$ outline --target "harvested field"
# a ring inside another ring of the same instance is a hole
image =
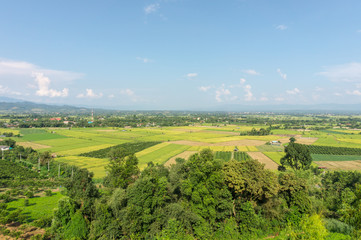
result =
[[[318,138],[305,137],[301,137],[297,136],[295,137],[296,139],[296,143],[302,144],[306,144],[308,145],[313,144],[316,140],[317,142]],[[287,143],[289,142],[289,138],[283,138],[279,139],[276,139],[281,142],[281,144]]]
[[[39,149],[49,148],[52,146],[49,146],[45,145],[32,142],[17,142],[16,144],[20,146],[22,146],[26,148],[26,147],[30,147],[36,150]]]
[[[218,131],[205,130],[201,132],[204,132],[216,134],[226,134],[230,135],[239,136],[239,132],[235,132],[223,131]]]
[[[316,164],[321,167],[325,167],[330,170],[361,170],[361,160],[358,160],[354,161],[315,161]]]
[[[266,169],[277,170],[278,168],[278,164],[276,163],[261,152],[247,152],[248,155],[252,158],[259,161],[260,162],[264,164]]]
[[[265,141],[255,140],[250,140],[244,139],[246,140],[238,140],[223,142],[216,143],[212,143],[200,142],[183,140],[177,141],[171,141],[170,143],[178,144],[182,145],[195,146],[257,146],[264,145],[265,143]]]
[[[189,157],[194,154],[198,152],[199,151],[186,151],[184,152],[179,154],[169,159],[164,165],[164,166],[169,167],[174,164],[175,164],[175,160],[178,158],[184,158],[182,159],[188,160]]]
[[[305,144],[309,144],[307,145],[313,144],[316,140],[317,142],[318,138],[314,138],[308,137],[310,138],[306,137],[299,137],[301,138],[296,138],[296,143]]]

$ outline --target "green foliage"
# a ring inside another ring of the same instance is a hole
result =
[[[12,147],[10,148],[14,148],[16,144],[16,141],[10,138],[7,139],[5,139],[5,140],[1,142],[7,146]]]
[[[65,227],[63,235],[64,240],[65,239],[71,239],[69,240],[76,239],[87,239],[88,231],[88,227],[87,223],[82,214],[80,211],[77,211],[71,218],[71,219]]]
[[[244,202],[246,203],[241,203],[236,205],[236,221],[238,222],[239,226],[239,230],[242,234],[247,235],[253,235],[257,233],[257,232],[261,232],[263,227],[265,227],[265,222],[263,218],[260,215],[256,214],[255,210],[253,206],[250,202]]]
[[[187,200],[190,201],[192,211],[210,223],[211,226],[215,224],[217,220],[228,218],[232,208],[231,201],[231,193],[228,191],[227,186],[224,181],[224,175],[222,171],[222,166],[221,162],[214,160],[212,152],[208,149],[204,149],[201,153],[192,155],[185,164],[186,172],[181,188],[182,193]]]
[[[303,179],[298,177],[293,173],[281,173],[279,176],[279,180],[280,188],[279,195],[285,199],[287,203],[288,207],[296,207],[301,213],[305,213],[309,212],[311,208],[311,204],[308,193],[308,189],[307,182]]]
[[[314,214],[316,215],[307,216],[307,215],[302,219],[300,224],[302,233],[301,234],[302,239],[317,240],[325,239],[328,234],[320,215]]]
[[[277,194],[279,189],[279,185],[277,180],[277,176],[272,172],[264,169],[264,165],[259,162],[255,160],[251,160],[239,162],[235,160],[231,160],[225,164],[223,170],[225,177],[225,182],[231,191],[233,195],[234,199],[241,199],[244,201],[252,201],[265,202]]]
[[[110,162],[106,169],[108,171],[108,175],[104,179],[104,185],[110,187],[115,188],[119,187],[125,189],[127,186],[135,181],[139,174],[138,161],[137,157],[133,154],[129,154],[123,149],[116,148],[118,149],[112,149],[109,154],[110,158]]]
[[[282,166],[288,165],[289,166],[296,170],[303,169],[308,169],[310,166],[312,162],[312,158],[308,149],[305,145],[299,144],[293,143],[295,142],[291,142],[285,147],[285,151],[286,155],[282,158],[281,157],[281,162]]]
[[[349,225],[336,219],[332,219],[332,218],[330,219],[325,219],[325,226],[328,231],[334,233],[340,233],[345,235],[349,235],[353,232],[353,228]]]
[[[26,168],[23,166],[17,163],[11,162],[4,160],[5,161],[0,161],[0,180],[15,180],[15,179],[19,180],[23,180],[37,178],[39,177],[39,174]]]
[[[160,143],[161,142],[133,142],[129,143],[125,143],[111,147],[102,149],[99,150],[86,153],[80,154],[80,156],[92,157],[97,158],[104,158],[108,157],[108,153],[113,150],[113,151],[117,151],[117,149],[124,149],[130,154],[134,154],[147,148],[151,147]]]

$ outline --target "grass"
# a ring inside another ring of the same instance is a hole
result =
[[[51,196],[47,196],[30,198],[29,201],[29,206],[24,206],[24,200],[26,199],[18,199],[14,201],[8,203],[8,210],[10,210],[23,209],[23,214],[24,212],[27,216],[27,222],[31,222],[37,219],[39,219],[43,217],[51,217],[53,213],[53,209],[57,207],[59,199],[63,197],[58,191],[57,193],[53,193],[53,195]]]
[[[334,155],[316,154],[311,154],[313,161],[348,161],[361,160],[361,156],[355,155]]]
[[[172,157],[177,155],[189,149],[189,146],[184,145],[172,144],[166,144],[162,143],[142,151],[136,154],[139,160],[139,168],[141,169],[145,168],[148,162],[151,162],[161,164],[165,163],[168,160]],[[149,149],[155,150],[153,151],[149,151]],[[153,148],[157,146],[157,149]],[[161,146],[159,149],[159,145]]]
[[[285,154],[284,152],[263,152],[263,154],[264,154],[272,160],[278,164],[281,165],[280,160]]]
[[[106,176],[105,167],[107,164],[108,166],[109,160],[107,159],[95,158],[79,156],[66,156],[68,157],[64,157],[56,158],[56,161],[61,162],[62,162],[73,165],[83,168],[87,168],[89,171],[94,173],[94,179],[98,179],[102,178]]]
[[[68,137],[54,133],[49,132],[44,129],[21,129],[20,132],[23,136],[22,139],[25,141],[31,141],[29,142],[46,140],[54,139],[66,138]]]

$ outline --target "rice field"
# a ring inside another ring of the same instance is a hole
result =
[[[279,165],[281,165],[280,160],[285,154],[284,152],[263,152],[263,154],[270,158],[272,160]]]
[[[104,159],[87,157],[77,156],[69,156],[67,157],[62,157],[56,158],[56,161],[70,164],[83,168],[87,168],[89,171],[94,173],[94,178],[97,179],[102,178],[106,176],[105,167],[107,164],[108,166],[109,161],[108,159]]]
[[[145,168],[148,162],[151,162],[161,164],[165,163],[168,160],[172,157],[173,157],[189,149],[189,146],[173,144],[162,144],[164,143],[154,146],[154,147],[158,146],[158,149],[157,149],[153,151],[149,151],[150,148],[149,148],[138,153],[135,155],[138,157],[139,163],[139,168],[141,169]],[[160,149],[158,145],[162,145],[161,146]]]
[[[361,156],[357,155],[334,155],[316,154],[311,154],[313,161],[352,161],[361,160]]]
[[[139,160],[139,167],[144,168],[150,160],[155,163],[163,164],[169,160],[174,162],[176,156],[188,156],[207,148],[211,149],[214,152],[233,152],[236,146],[240,152],[256,153],[259,152],[276,163],[280,164],[280,160],[284,155],[283,146],[265,145],[265,143],[270,141],[279,140],[283,143],[287,143],[292,135],[296,138],[298,143],[305,143],[315,145],[361,148],[361,136],[358,131],[339,129],[332,130],[328,132],[322,131],[316,131],[290,130],[278,129],[272,130],[273,135],[261,136],[240,136],[239,132],[250,131],[253,127],[257,129],[266,127],[264,125],[254,126],[248,125],[244,126],[228,125],[212,126],[205,124],[197,126],[166,127],[132,128],[73,128],[69,130],[68,128],[30,129],[0,129],[0,132],[7,132],[11,131],[15,134],[20,133],[23,137],[16,139],[19,145],[32,147],[42,152],[47,150],[60,156],[57,160],[70,163],[78,166],[85,167],[94,172],[97,178],[105,176],[104,166],[108,163],[108,159],[100,159],[80,157],[77,155],[98,150],[125,143],[144,142],[150,142],[159,141],[160,143],[136,153]],[[321,156],[314,156],[315,160],[324,161]],[[347,158],[347,160],[359,160],[352,158]],[[335,156],[333,161],[338,161]]]

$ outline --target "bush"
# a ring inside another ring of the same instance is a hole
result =
[[[34,196],[34,192],[30,191],[27,191],[24,195],[29,198],[35,197]]]
[[[334,233],[339,233],[347,235],[350,235],[354,229],[349,225],[336,219],[329,218],[331,219],[325,219],[325,226],[328,231]]]
[[[29,199],[25,199],[24,202],[24,206],[29,206]]]
[[[52,196],[52,191],[50,190],[46,190],[45,193],[46,196]]]

